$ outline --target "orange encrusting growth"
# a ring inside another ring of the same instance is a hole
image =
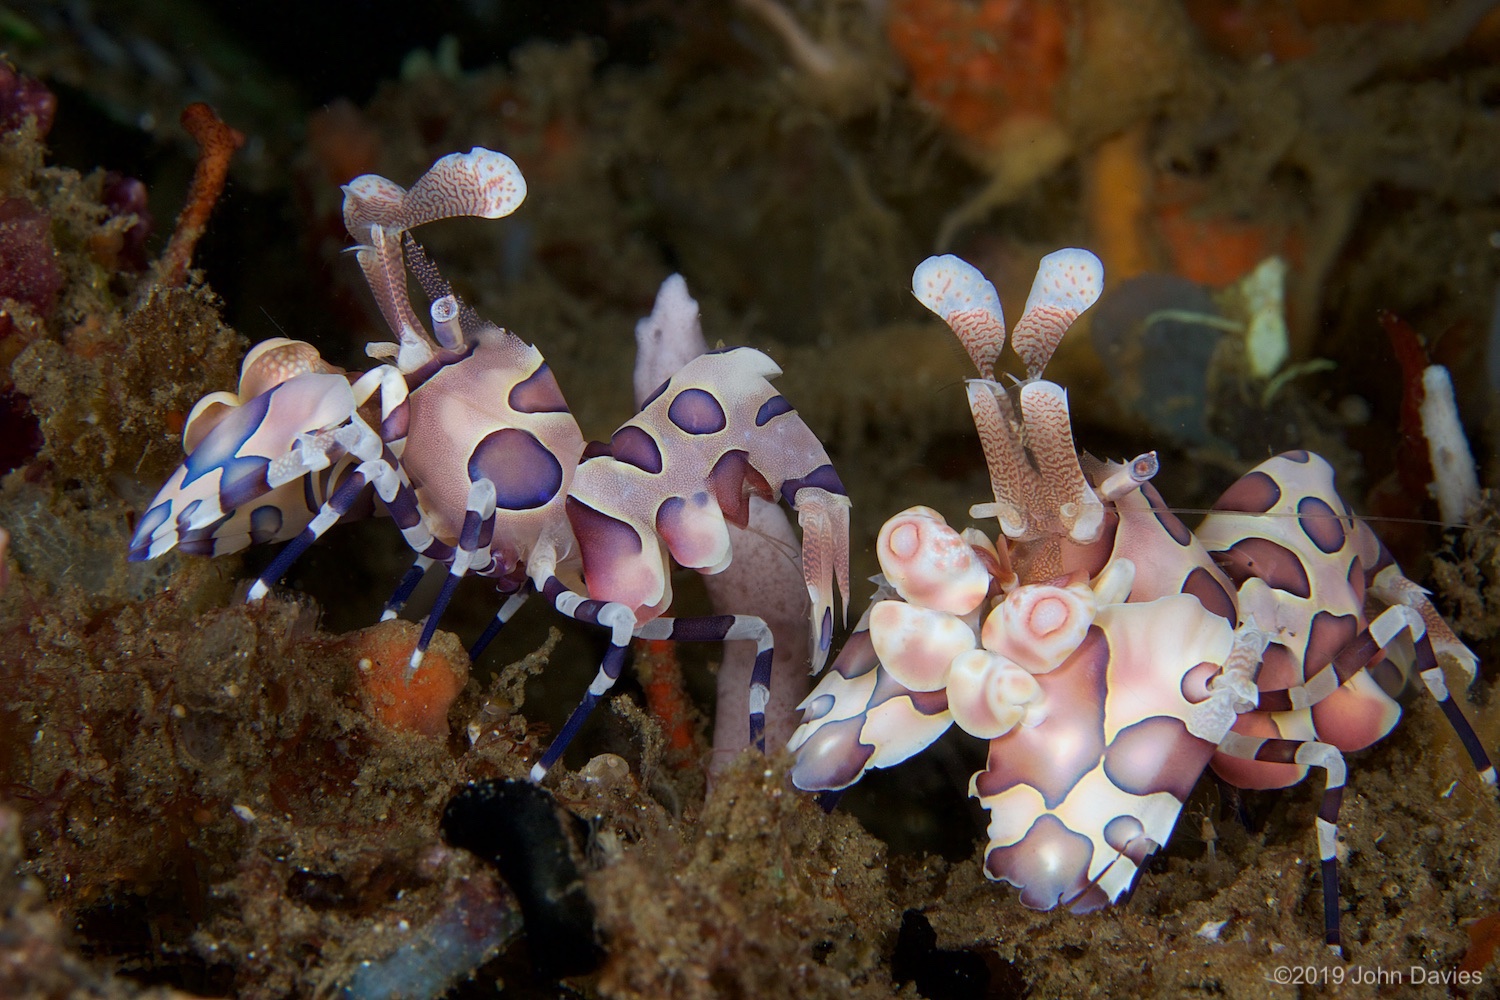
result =
[[[1226,214],[1201,210],[1199,203],[1205,193],[1201,185],[1187,179],[1164,176],[1157,178],[1155,228],[1167,251],[1170,270],[1195,282],[1211,287],[1222,287],[1235,283],[1250,273],[1268,256],[1281,255],[1294,271],[1298,270],[1304,255],[1303,239],[1299,228],[1292,225],[1236,218]]]
[[[373,718],[390,729],[433,737],[445,736],[448,732],[448,711],[468,680],[469,659],[455,636],[438,631],[415,675],[406,680],[407,666],[421,630],[417,623],[392,619],[348,635],[343,640],[356,665],[356,678],[366,710]]]
[[[897,0],[892,5],[887,26],[889,42],[909,73],[913,95],[939,117],[980,160],[1005,154],[1006,139],[1027,125],[1055,119],[1054,97],[1067,65],[1068,6],[1051,0],[986,0],[978,4],[961,0]]]
[[[1152,177],[1147,160],[1145,126],[1138,124],[1101,142],[1086,162],[1086,202],[1092,240],[1112,285],[1156,269],[1154,252],[1149,236],[1149,195],[1152,189]]]

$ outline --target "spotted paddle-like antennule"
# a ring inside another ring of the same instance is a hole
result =
[[[954,255],[928,257],[913,273],[913,293],[924,306],[944,320],[958,337],[975,365],[981,379],[994,379],[994,364],[1004,349],[1006,330],[1002,307],[994,286],[976,268]]]
[[[437,342],[415,316],[408,297],[402,237],[409,230],[434,221],[461,216],[498,219],[516,211],[526,196],[525,182],[514,162],[503,154],[476,146],[470,152],[449,154],[439,160],[408,190],[381,176],[366,173],[344,186],[344,221],[351,236],[359,241],[356,256],[387,324],[398,337],[395,351],[372,345],[374,357],[393,357],[402,373],[412,373],[428,363],[439,348],[457,346]]]
[[[1029,379],[1040,378],[1063,336],[1081,314],[1097,301],[1103,289],[1103,269],[1098,257],[1085,250],[1071,248],[1056,251],[1042,258],[1023,313],[1011,333],[1012,348],[1025,364]]]
[[[994,501],[971,509],[971,517],[996,516],[1006,537],[1017,540],[1032,540],[1063,535],[1080,544],[1097,538],[1104,508],[1084,479],[1074,445],[1065,391],[1039,376],[1068,326],[1096,300],[1102,287],[1102,269],[1096,257],[1084,250],[1064,250],[1043,258],[1025,311],[1011,338],[1027,367],[1031,379],[1020,387],[1016,401],[993,378],[993,366],[1005,343],[1003,312],[993,286],[975,267],[952,255],[928,258],[913,273],[913,291],[917,298],[949,325],[969,353],[982,377],[967,384],[969,402],[989,469]]]
[[[1325,941],[1341,951],[1336,822],[1347,773],[1343,752],[1368,746],[1388,733],[1400,715],[1392,696],[1414,671],[1440,706],[1486,785],[1496,786],[1496,768],[1445,685],[1440,655],[1473,675],[1478,662],[1335,491],[1330,465],[1308,452],[1290,452],[1263,463],[1232,486],[1195,534],[1172,515],[1150,481],[1159,467],[1154,451],[1122,464],[1079,457],[1073,441],[1065,393],[1040,376],[1065,330],[1097,297],[1103,276],[1093,255],[1073,249],[1045,257],[1012,343],[1029,371],[1017,391],[1004,391],[990,376],[1005,333],[994,291],[973,268],[954,257],[931,258],[914,275],[916,295],[954,329],[982,375],[967,385],[970,404],[990,473],[994,502],[974,506],[971,517],[997,516],[1003,533],[998,548],[973,531],[959,536],[929,509],[913,508],[887,522],[876,548],[886,577],[857,632],[803,704],[803,722],[791,740],[794,785],[833,798],[871,768],[892,766],[929,745],[952,724],[989,743],[987,766],[970,783],[990,815],[985,874],[1017,887],[1026,906],[1089,911],[1120,901],[1139,878],[1147,858],[1167,842],[1184,802],[1207,766],[1238,787],[1283,788],[1318,768],[1325,783],[1316,825],[1323,887]]]

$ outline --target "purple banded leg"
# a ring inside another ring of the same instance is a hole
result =
[[[531,592],[523,587],[522,590],[509,596],[479,638],[471,647],[468,654],[471,662],[475,662],[501,630],[529,598]]]
[[[1337,824],[1347,773],[1343,754],[1332,745],[1316,741],[1250,737],[1231,731],[1218,746],[1219,751],[1240,759],[1290,764],[1323,768],[1326,776],[1325,787],[1316,822],[1322,879],[1326,944],[1342,958],[1337,857]]]
[[[1415,655],[1415,667],[1427,690],[1436,701],[1470,758],[1482,781],[1494,790],[1496,783],[1496,768],[1481,742],[1449,691],[1422,615],[1410,607],[1398,605],[1387,608],[1334,655],[1329,664],[1307,679],[1304,685],[1260,692],[1258,708],[1264,711],[1282,711],[1309,708],[1330,695],[1359,670],[1368,670],[1382,686],[1399,688],[1402,678],[1382,676],[1387,672],[1396,673],[1395,668],[1386,661],[1371,664],[1379,652],[1388,648],[1403,632],[1412,638]]]
[[[378,459],[373,462],[363,462],[322,506],[316,516],[299,535],[287,544],[251,587],[247,595],[247,603],[261,600],[275,583],[279,581],[306,549],[349,511],[379,466],[385,463]]]
[[[367,426],[357,423],[338,431],[340,442],[349,437],[346,450],[361,460],[361,464],[321,507],[317,515],[299,535],[286,545],[251,588],[246,601],[260,600],[310,545],[350,510],[366,484],[373,483],[377,494],[401,529],[406,539],[421,555],[443,561],[451,556],[451,548],[433,537],[429,527],[417,504],[416,497],[396,458]]]
[[[438,624],[460,581],[474,565],[483,568],[489,561],[489,545],[492,540],[495,514],[496,488],[489,479],[481,479],[471,484],[458,546],[449,565],[449,571],[428,615],[418,641],[411,655],[406,674],[408,681],[419,668],[436,630]]]
[[[532,782],[540,782],[560,758],[602,696],[614,685],[621,673],[635,626],[634,612],[626,605],[589,599],[570,590],[554,576],[548,576],[541,592],[558,612],[577,621],[611,628],[610,645],[593,682],[552,743],[530,772]]]
[[[635,634],[638,638],[655,640],[723,642],[745,640],[755,641],[757,649],[751,680],[749,703],[749,730],[751,743],[764,755],[765,749],[765,716],[774,657],[773,634],[764,621],[758,617],[745,615],[723,615],[679,618],[664,617],[652,620],[636,629]]]
[[[435,560],[426,556],[418,556],[413,565],[402,578],[383,610],[380,620],[387,621],[397,617]]]
[[[409,422],[408,389],[404,376],[392,365],[383,365],[365,373],[350,387],[355,399],[356,407],[361,406],[378,390],[380,395],[381,413],[380,437],[398,459],[404,450]]]

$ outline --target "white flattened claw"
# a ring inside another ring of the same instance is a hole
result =
[[[1031,673],[1046,673],[1056,668],[1074,652],[1085,637],[1097,613],[1094,593],[1085,585],[1062,587],[1050,585],[1023,585],[1013,591],[990,612],[983,625],[981,635],[984,648],[1003,655]]]
[[[895,680],[912,691],[926,692],[940,690],[946,683],[950,663],[959,654],[975,648],[977,644],[973,631],[963,620],[946,613],[919,607],[900,601],[886,600],[873,605],[870,614],[870,637],[880,662]]]
[[[1006,335],[1002,306],[995,288],[976,267],[952,254],[928,257],[913,272],[913,293],[924,306],[944,320],[959,338],[983,378],[992,378],[994,364],[1003,349]]]
[[[1087,250],[1071,248],[1056,251],[1042,258],[1023,313],[1011,334],[1013,348],[1025,364],[1030,378],[1040,377],[1062,337],[1081,313],[1097,301],[1103,287],[1103,268],[1098,258]]]
[[[967,733],[982,739],[996,739],[1022,724],[1034,725],[1041,721],[1044,694],[1033,675],[1005,657],[987,650],[970,650],[953,659],[947,687],[950,711],[956,724]]]
[[[976,609],[989,592],[990,575],[969,544],[933,509],[917,505],[896,515],[883,525],[877,541],[877,557],[886,578],[903,598],[915,605],[962,616]]]

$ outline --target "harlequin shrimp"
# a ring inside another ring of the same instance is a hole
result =
[[[1344,753],[1368,746],[1389,732],[1400,714],[1394,695],[1413,668],[1438,702],[1487,786],[1495,786],[1495,768],[1445,685],[1438,657],[1454,660],[1473,679],[1478,662],[1334,489],[1331,466],[1310,452],[1290,452],[1263,463],[1229,489],[1196,533],[1183,526],[1150,483],[1159,463],[1152,452],[1121,465],[1077,454],[1064,390],[1040,376],[1064,332],[1099,295],[1103,270],[1094,255],[1075,248],[1045,257],[1011,341],[1029,376],[1011,389],[996,383],[993,369],[1007,336],[996,290],[976,269],[954,256],[931,257],[914,272],[914,294],[956,332],[979,371],[966,390],[989,470],[994,501],[973,506],[971,518],[996,517],[1002,534],[995,542],[974,528],[956,531],[934,510],[916,506],[888,520],[877,538],[878,591],[849,641],[803,704],[803,722],[791,739],[794,785],[833,799],[870,769],[890,767],[928,747],[952,725],[989,742],[987,765],[969,785],[989,813],[985,874],[1015,886],[1029,907],[1088,912],[1123,899],[1149,856],[1167,843],[1184,801],[1207,767],[1240,788],[1283,787],[1318,767],[1326,777],[1317,822],[1327,943],[1340,948],[1335,826],[1345,781]]]
[[[733,558],[726,522],[745,526],[750,496],[783,500],[797,512],[803,529],[802,573],[811,598],[814,659],[820,666],[831,644],[833,579],[847,598],[848,499],[823,447],[789,403],[769,383],[781,370],[762,352],[740,347],[702,355],[677,370],[605,444],[587,445],[539,349],[483,319],[456,297],[409,230],[456,215],[498,219],[515,211],[526,195],[524,179],[508,156],[479,147],[441,159],[408,190],[373,174],[345,186],[344,217],[360,266],[396,342],[368,344],[367,354],[387,362],[367,372],[346,372],[329,364],[307,343],[278,338],[255,346],[244,359],[238,392],[215,392],[197,403],[183,428],[186,457],[143,514],[129,550],[131,560],[152,559],[172,549],[215,556],[256,544],[290,540],[248,591],[251,602],[262,598],[306,548],[339,520],[374,512],[390,516],[418,557],[385,606],[384,618],[397,615],[429,567],[440,563],[448,571],[411,657],[407,676],[416,671],[459,581],[469,573],[490,579],[507,599],[470,653],[476,657],[534,589],[564,616],[610,629],[610,646],[588,692],[531,773],[539,781],[621,673],[631,637],[704,641],[751,640],[758,644],[748,720],[752,741],[761,741],[773,650],[770,630],[752,615],[663,618],[672,596],[669,559],[705,574],[719,573]],[[431,334],[423,327],[407,297],[408,266],[430,300]]]

